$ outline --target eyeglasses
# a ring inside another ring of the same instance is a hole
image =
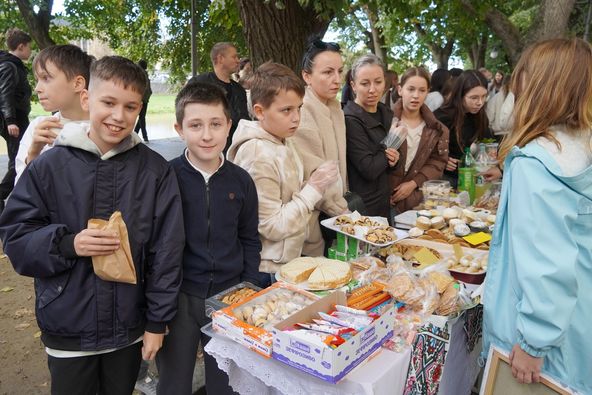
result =
[[[484,96],[471,96],[467,97],[467,100],[473,102],[473,103],[482,102],[484,103],[487,102],[488,96],[486,95],[482,95]]]
[[[332,42],[325,42],[317,38],[317,39],[313,40],[311,45],[318,49],[325,50],[327,50],[340,51],[340,47],[339,44]]]

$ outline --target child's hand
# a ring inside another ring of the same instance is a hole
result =
[[[33,133],[33,137],[31,145],[28,150],[26,163],[29,163],[37,157],[45,146],[53,144],[58,134],[53,130],[63,128],[63,124],[60,123],[59,118],[55,117],[47,117],[36,126]]]
[[[145,331],[143,338],[142,357],[145,360],[153,360],[159,350],[162,346],[163,341],[164,337],[164,334],[157,334]]]
[[[410,180],[412,181],[405,182],[394,188],[391,198],[391,203],[393,204],[403,200],[407,198],[417,187],[416,181]]]
[[[337,162],[333,161],[327,161],[320,165],[311,175],[309,179],[308,183],[316,189],[319,193],[323,194],[329,186],[337,181],[339,176],[339,171],[338,167]]]
[[[97,256],[108,255],[119,249],[120,241],[117,233],[111,231],[96,229],[84,229],[74,237],[74,245],[75,251],[78,256]]]
[[[541,370],[543,363],[543,358],[534,357],[523,351],[519,345],[515,344],[513,347],[509,357],[513,375],[520,384],[529,384],[533,382],[539,382]]]
[[[449,157],[447,164],[445,169],[448,171],[453,171],[457,169],[458,163],[461,161],[458,159],[454,159],[456,158]]]

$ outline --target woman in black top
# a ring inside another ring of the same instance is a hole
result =
[[[347,169],[350,190],[360,195],[366,207],[365,215],[381,216],[389,218],[390,206],[389,200],[391,191],[387,171],[395,165],[399,157],[399,153],[394,149],[385,147],[381,143],[387,134],[391,124],[393,116],[392,111],[380,101],[385,89],[385,74],[383,62],[374,55],[365,55],[355,61],[352,67],[352,88],[355,94],[355,101],[349,101],[344,109],[347,141]]]
[[[438,120],[444,124],[450,131],[449,148],[449,157],[444,176],[450,181],[452,186],[456,188],[458,177],[457,169],[465,148],[478,141],[487,138],[494,138],[488,127],[488,121],[485,109],[485,105],[487,98],[487,80],[477,70],[466,70],[458,77],[446,102],[434,114]]]

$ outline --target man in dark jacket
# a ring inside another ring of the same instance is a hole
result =
[[[247,98],[245,89],[237,82],[231,79],[232,74],[237,73],[240,63],[236,47],[231,43],[225,42],[215,43],[211,50],[210,55],[214,70],[213,72],[205,73],[191,78],[189,82],[198,82],[214,84],[222,88],[226,93],[226,97],[230,106],[232,124],[224,151],[225,155],[232,141],[232,137],[240,119],[250,119],[247,104]]]
[[[13,189],[16,175],[15,166],[15,160],[18,150],[20,141],[29,123],[28,118],[31,107],[30,103],[31,89],[27,77],[28,72],[23,62],[31,56],[31,37],[26,33],[18,29],[14,28],[8,30],[6,34],[6,44],[9,51],[0,51],[0,121],[0,133],[6,141],[9,160],[7,173],[0,184],[0,212],[4,207],[4,201],[9,195]]]

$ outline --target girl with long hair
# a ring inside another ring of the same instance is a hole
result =
[[[543,372],[581,393],[592,393],[592,381],[590,377],[590,358],[592,347],[588,334],[592,315],[592,249],[592,112],[592,47],[585,41],[575,38],[547,40],[536,44],[522,56],[517,66],[521,77],[513,80],[518,86],[513,91],[517,92],[513,128],[501,144],[499,157],[505,169],[501,196],[489,258],[489,264],[484,296],[484,354],[492,344],[509,351],[513,376],[521,383],[537,382]]]
[[[445,178],[449,179],[455,188],[458,178],[457,169],[465,148],[480,140],[493,137],[488,127],[488,121],[485,109],[485,104],[487,100],[487,81],[479,71],[473,70],[465,70],[456,80],[451,92],[444,104],[434,114],[438,120],[444,124],[450,131],[449,157],[445,170]]]
[[[390,174],[391,192],[391,205],[400,213],[411,209],[421,203],[423,197],[421,187],[425,181],[441,178],[448,159],[449,130],[442,123],[438,121],[425,103],[430,85],[429,73],[421,67],[414,67],[407,70],[401,78],[399,89],[400,98],[394,106],[394,116],[407,126],[408,132],[406,140],[399,149],[400,159]]]

